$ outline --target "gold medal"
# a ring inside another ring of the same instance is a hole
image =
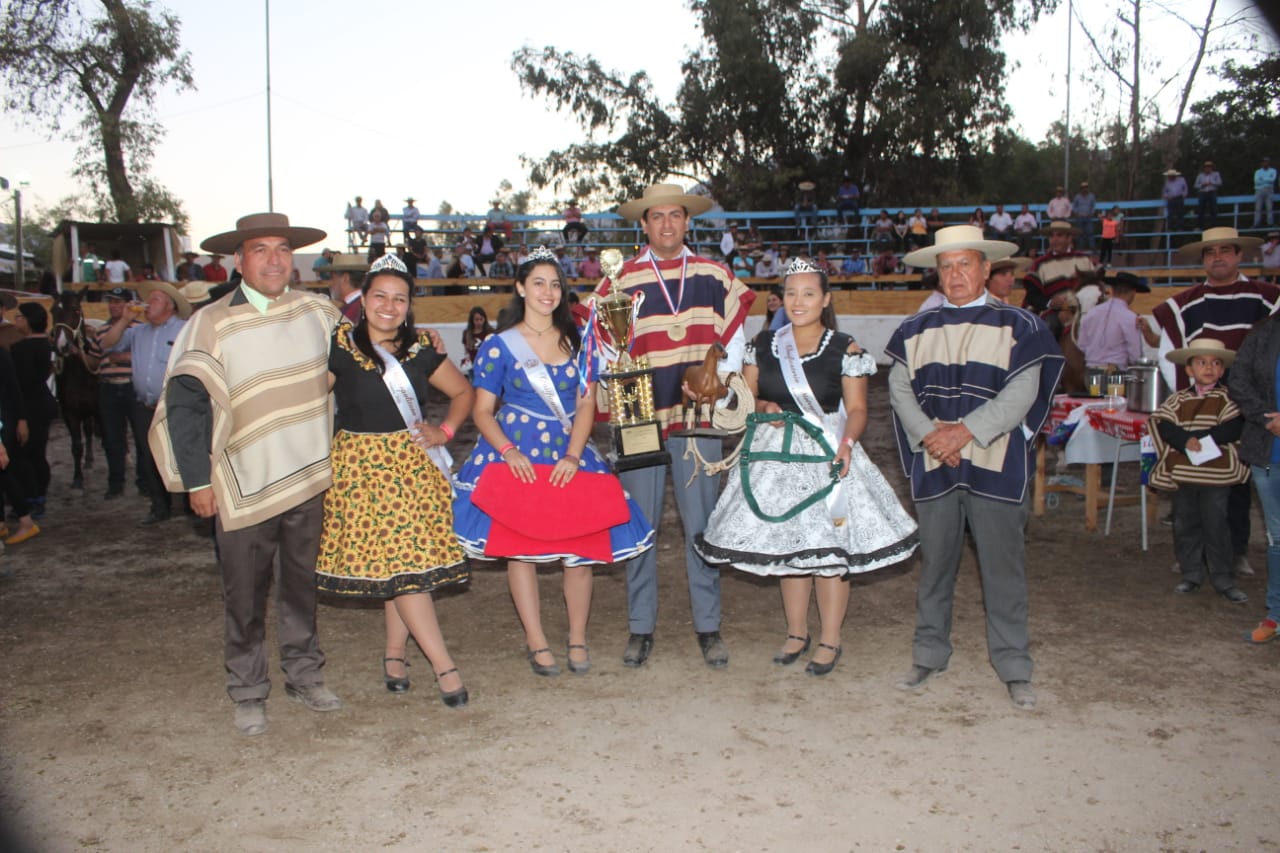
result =
[[[668,328],[668,334],[671,340],[675,341],[679,341],[684,339],[687,333],[686,328],[682,325],[674,325]]]

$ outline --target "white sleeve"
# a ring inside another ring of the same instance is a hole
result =
[[[726,346],[726,357],[721,361],[718,372],[723,378],[730,373],[740,373],[742,369],[746,344],[746,339],[742,326],[739,326]]]
[[[1162,328],[1160,334],[1160,339],[1157,350],[1157,361],[1161,374],[1165,380],[1167,388],[1171,392],[1177,389],[1176,374],[1176,365],[1165,357],[1175,348],[1167,332]]]

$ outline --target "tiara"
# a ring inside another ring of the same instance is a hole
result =
[[[809,259],[802,257],[796,257],[790,261],[784,270],[783,274],[783,278],[793,275],[807,273],[823,273],[822,269],[814,264]]]
[[[547,262],[558,263],[559,260],[552,250],[543,245],[539,245],[528,255],[527,262]]]
[[[395,272],[402,273],[407,273],[408,269],[398,256],[394,254],[384,254],[373,263],[369,269],[369,273],[375,273],[389,269]]]

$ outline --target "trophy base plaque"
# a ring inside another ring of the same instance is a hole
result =
[[[668,464],[672,458],[665,448],[659,423],[655,421],[612,426],[613,450],[608,457],[615,471],[622,471]]]

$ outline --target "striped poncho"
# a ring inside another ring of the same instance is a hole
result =
[[[1233,436],[1237,438],[1243,422],[1231,424],[1242,415],[1225,388],[1218,386],[1199,396],[1194,389],[1185,389],[1170,396],[1149,418],[1149,431],[1158,456],[1148,482],[1154,488],[1169,491],[1177,490],[1179,484],[1191,484],[1207,486],[1228,486],[1243,482],[1248,478],[1248,469],[1238,456],[1236,440],[1228,440]],[[1216,440],[1222,455],[1198,465],[1192,463],[1183,451],[1166,440],[1165,432],[1190,433],[1199,436],[1213,432],[1222,440]],[[1160,423],[1175,424],[1178,430],[1161,430]],[[1223,428],[1232,425],[1234,430]]]
[[[1048,417],[1055,388],[1064,363],[1062,353],[1044,323],[1027,311],[990,299],[981,307],[958,308],[946,305],[908,317],[891,336],[885,354],[905,368],[916,400],[925,414],[936,421],[954,424],[997,396],[1012,378],[1034,366],[1040,366],[1038,391],[1020,427],[997,437],[984,448],[972,441],[961,451],[961,464],[954,468],[937,461],[924,451],[914,451],[896,412],[893,420],[902,465],[911,482],[913,498],[916,502],[937,498],[959,488],[998,501],[1021,503],[1032,471],[1033,438]]]
[[[656,281],[648,249],[624,264],[616,280],[606,278],[597,289],[596,294],[603,297],[616,288],[624,290],[633,298],[642,293],[644,297],[637,319],[631,355],[646,356],[655,372],[654,391],[656,416],[665,432],[678,424],[681,413],[683,372],[688,367],[702,363],[712,343],[727,344],[744,322],[756,295],[721,264],[687,252],[683,298],[679,291],[680,274],[686,258],[656,261],[664,281]],[[672,304],[679,303],[675,312],[671,311],[667,296]]]
[[[199,472],[179,469],[180,458],[191,458],[190,448],[175,447],[174,435],[179,416],[191,418],[190,412],[169,411],[170,393],[161,398],[152,427],[150,443],[165,487],[177,493],[209,483],[214,490],[221,522],[226,531],[245,528],[274,517],[325,491],[331,485],[330,442],[332,435],[332,408],[329,392],[328,356],[331,333],[340,314],[329,301],[301,291],[288,291],[270,304],[266,314],[261,313],[236,290],[193,315],[175,342],[166,378],[166,386],[177,377],[191,376],[202,385],[211,411],[210,466],[199,465]]]

